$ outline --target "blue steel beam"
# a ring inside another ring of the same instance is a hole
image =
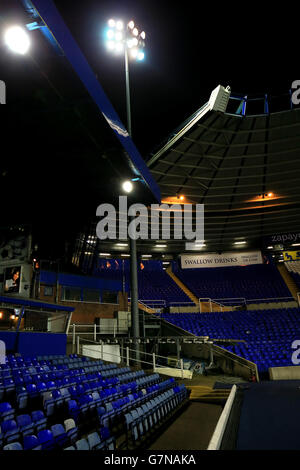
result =
[[[49,30],[61,48],[85,87],[125,150],[129,165],[135,175],[141,177],[144,183],[152,193],[156,201],[161,202],[161,197],[160,190],[157,184],[153,178],[148,168],[120,119],[109,100],[91,68],[52,0],[32,0],[32,3],[38,14]]]

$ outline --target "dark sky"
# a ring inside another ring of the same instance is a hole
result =
[[[84,51],[98,76],[101,83],[120,116],[126,122],[125,105],[124,65],[122,59],[108,55],[102,40],[102,31],[109,17],[133,19],[146,33],[146,60],[142,63],[131,63],[130,70],[133,137],[143,155],[149,152],[165,138],[168,134],[207,100],[211,92],[218,84],[229,85],[234,92],[246,94],[271,92],[277,94],[289,89],[292,81],[297,78],[296,25],[290,6],[263,7],[262,2],[247,4],[242,2],[218,4],[214,2],[180,2],[165,0],[100,1],[96,0],[76,1],[64,0],[55,2],[64,14],[73,33],[77,35]]]
[[[249,6],[244,3],[218,5],[214,2],[182,2],[147,0],[118,1],[84,0],[55,0],[56,5],[96,74],[105,92],[126,126],[124,59],[109,55],[103,42],[103,31],[110,17],[132,20],[146,32],[145,62],[130,64],[130,72],[133,140],[145,159],[169,135],[169,133],[207,101],[211,92],[218,84],[230,85],[234,93],[249,94],[278,93],[287,92],[293,80],[298,78],[297,42],[295,37],[297,30],[296,14],[289,6],[269,7],[264,12],[261,2]],[[31,58],[13,56],[3,45],[3,33],[6,24],[30,22],[19,0],[2,0],[0,4],[0,79],[7,83],[7,106],[0,109],[2,157],[0,167],[0,186],[2,205],[2,221],[38,222],[40,229],[49,232],[48,239],[59,238],[73,226],[75,231],[82,225],[84,218],[94,213],[102,195],[114,188],[125,174],[115,165],[116,176],[104,175],[104,164],[101,157],[112,144],[114,138],[100,114],[85,107],[86,100],[90,102],[81,84],[64,57],[57,57],[39,30],[32,32]],[[80,109],[81,118],[77,120],[75,107]]]

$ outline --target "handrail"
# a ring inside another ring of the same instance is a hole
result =
[[[152,362],[145,361],[136,357],[136,352],[140,353],[139,349],[132,349],[127,346],[125,349],[126,351],[126,356],[121,353],[119,354],[115,354],[109,351],[109,355],[117,357],[119,359],[126,359],[126,363],[129,367],[130,360],[139,363],[147,364],[153,366],[153,370],[166,367],[156,363],[156,359],[159,357],[167,360],[168,362],[168,357],[155,354],[156,353],[150,353],[142,352],[142,354],[152,356]],[[103,353],[103,343],[98,343],[94,341],[84,339],[85,343],[87,341],[97,346],[100,346],[101,350],[100,350],[102,360],[105,353]],[[180,367],[173,367],[169,365],[167,366],[170,368],[179,370],[180,368],[182,377],[183,377],[183,359],[179,359]],[[77,354],[80,354],[80,338],[78,335],[77,340]],[[130,357],[130,351],[135,353],[135,357]],[[89,349],[93,352],[95,350]]]

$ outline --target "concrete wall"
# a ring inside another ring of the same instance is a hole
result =
[[[269,368],[269,372],[270,380],[299,380],[300,378],[300,366],[288,366],[284,367],[275,367]]]

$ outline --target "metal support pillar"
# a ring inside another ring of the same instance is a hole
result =
[[[136,352],[135,356],[136,360],[140,360],[139,345],[136,339],[140,337],[139,319],[138,302],[138,294],[137,263],[136,240],[130,239],[130,262],[131,284],[131,314],[132,328],[135,348]]]

